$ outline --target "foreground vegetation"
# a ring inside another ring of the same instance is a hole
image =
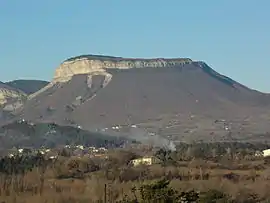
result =
[[[245,203],[269,202],[270,198],[269,186],[270,170],[270,163],[267,159],[253,155],[257,150],[267,147],[262,145],[255,145],[234,143],[180,145],[175,152],[161,150],[155,151],[150,148],[140,148],[136,147],[128,149],[109,150],[105,155],[93,157],[85,156],[72,156],[66,151],[61,153],[57,160],[46,159],[40,154],[31,157],[25,156],[4,157],[0,161],[0,202],[24,203],[51,202],[67,203],[100,202],[185,202],[234,202]],[[130,160],[153,153],[159,159],[161,163],[147,166],[143,165],[135,167],[130,164]]]

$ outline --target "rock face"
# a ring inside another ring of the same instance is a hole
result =
[[[13,107],[20,105],[19,103],[23,102],[26,98],[27,95],[21,91],[17,89],[11,87],[5,84],[0,82],[0,106],[1,108],[5,108],[9,110],[14,109],[10,107],[13,105],[16,105]]]
[[[193,61],[190,59],[179,58],[173,59],[164,59],[160,58],[152,59],[132,59],[117,57],[106,56],[88,55],[84,55],[86,56],[81,56],[69,59],[65,61],[56,69],[53,81],[61,82],[69,80],[73,75],[82,74],[101,73],[106,72],[106,69],[121,69],[142,68],[146,68],[148,67],[153,68],[168,67],[187,64],[191,63]]]

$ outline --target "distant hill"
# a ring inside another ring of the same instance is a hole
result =
[[[37,91],[45,86],[49,83],[48,81],[36,80],[12,80],[14,81],[7,82],[5,83],[9,86],[20,90],[29,95]]]
[[[5,82],[7,83],[0,82],[0,122],[1,124],[6,120],[13,117],[12,112],[22,108],[24,104],[27,100],[28,99],[28,95],[33,93],[42,88],[49,83],[45,81],[33,80],[13,80],[15,81]]]
[[[61,145],[72,144],[80,145],[102,147],[100,146],[110,147],[114,147],[119,146],[128,140],[120,137],[112,136],[95,132],[91,132],[74,127],[68,126],[63,126],[57,125],[53,123],[39,123],[33,124],[25,122],[15,122],[2,126],[0,129],[0,149],[6,149],[18,146],[21,147],[39,147],[43,146],[48,147],[53,147]]]

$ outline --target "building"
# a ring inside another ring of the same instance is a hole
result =
[[[269,157],[270,155],[270,149],[267,149],[262,151],[263,153],[264,158],[265,157]]]
[[[132,160],[131,162],[133,166],[144,165],[151,165],[160,163],[160,160],[157,158],[153,156],[146,156],[144,157]]]

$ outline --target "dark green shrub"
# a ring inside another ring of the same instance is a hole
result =
[[[200,200],[201,203],[227,203],[231,201],[227,195],[220,191],[216,190],[211,190],[201,195]]]

